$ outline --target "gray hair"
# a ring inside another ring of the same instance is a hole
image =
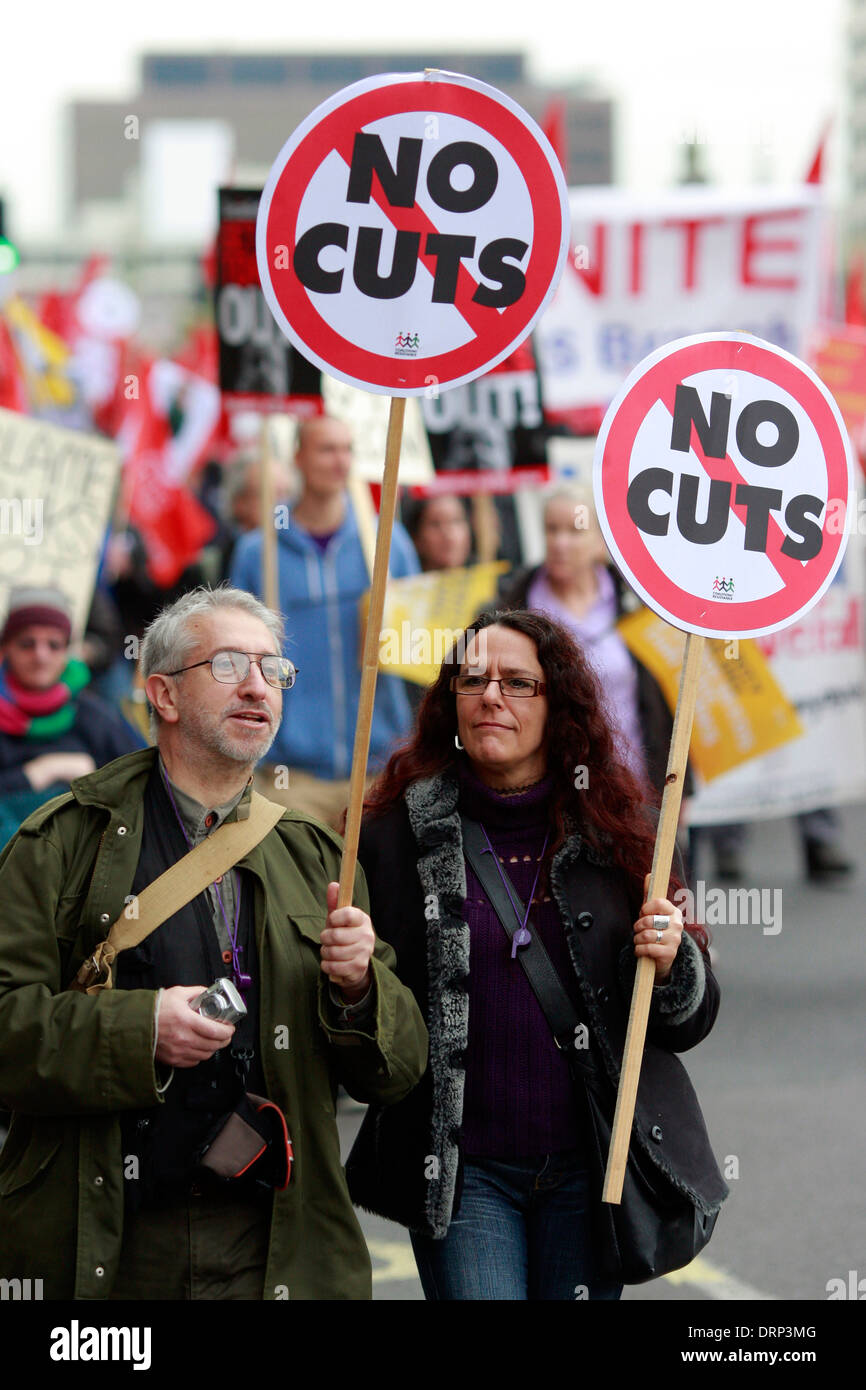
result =
[[[542,510],[542,515],[546,515],[548,507],[555,501],[564,500],[576,506],[582,506],[586,508],[590,517],[595,518],[596,514],[593,491],[591,485],[569,480],[553,483],[541,494]]]
[[[225,468],[223,483],[225,498],[230,507],[240,493],[244,491],[247,485],[248,475],[252,467],[259,467],[261,463],[261,454],[259,448],[247,447],[236,455]]]
[[[225,584],[214,589],[204,586],[190,590],[162,610],[146,629],[140,646],[139,667],[143,682],[156,673],[164,674],[184,667],[198,640],[189,629],[190,620],[210,615],[224,609],[240,610],[262,622],[271,635],[278,651],[282,652],[284,640],[284,624],[281,615],[273,611],[248,591]],[[160,718],[151,706],[151,732],[155,736]]]

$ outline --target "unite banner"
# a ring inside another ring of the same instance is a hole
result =
[[[546,415],[588,433],[597,430],[606,407],[633,366],[661,345],[682,337],[729,329],[748,332],[800,357],[806,355],[808,337],[819,318],[824,213],[820,188],[807,184],[787,190],[747,190],[740,194],[717,189],[689,187],[649,196],[612,188],[570,189],[571,247],[559,288],[535,332]]]

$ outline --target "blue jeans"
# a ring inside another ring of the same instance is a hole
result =
[[[619,1299],[623,1287],[600,1278],[592,1242],[590,1177],[578,1152],[507,1161],[478,1158],[465,1162],[463,1191],[459,1209],[442,1240],[412,1233],[411,1240],[426,1300],[534,1300]]]

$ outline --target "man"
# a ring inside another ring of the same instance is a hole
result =
[[[262,479],[263,457],[261,448],[244,447],[219,472],[221,481],[217,500],[214,496],[207,505],[218,512],[218,531],[205,548],[200,559],[202,570],[213,577],[212,583],[227,581],[234,552],[240,537],[262,525]],[[282,504],[290,494],[292,482],[288,466],[281,458],[272,458],[270,466],[274,501]]]
[[[351,464],[351,434],[345,423],[323,416],[304,422],[299,429],[295,462],[302,481],[302,496],[289,513],[288,527],[277,528],[277,556],[280,605],[288,620],[291,642],[286,654],[302,653],[303,682],[276,738],[270,766],[260,769],[260,791],[336,826],[346,804],[361,683],[360,658],[362,637],[358,603],[371,584],[355,518],[345,492]],[[410,710],[402,681],[394,676],[378,675],[370,744],[370,766],[375,769],[410,726]],[[239,539],[232,562],[231,579],[238,587],[262,594],[262,534],[259,530]],[[416,555],[402,527],[394,525],[389,571],[395,578],[419,572]]]
[[[65,789],[75,779],[144,744],[111,705],[84,689],[90,678],[85,663],[70,657],[71,618],[66,599],[59,590],[21,587],[12,590],[0,642],[0,846],[26,815],[47,798]]]
[[[335,910],[341,844],[331,832],[297,813],[286,812],[259,844],[139,944],[117,954],[115,987],[90,996],[65,989],[127,907],[134,914],[142,890],[222,822],[247,818],[251,770],[271,745],[294,670],[281,652],[281,621],[251,596],[237,590],[197,590],[185,595],[153,621],[140,657],[158,742],[84,778],[29,818],[0,859],[0,1094],[15,1114],[0,1160],[0,1278],[43,1278],[45,1298],[370,1298],[370,1261],[346,1190],[333,1105],[338,1080],[359,1100],[397,1101],[418,1081],[426,1061],[426,1031],[415,1001],[392,972],[393,952],[373,935],[363,872],[356,874],[354,906]],[[246,1092],[272,1102],[259,1156],[241,1175],[217,1181],[203,1162],[230,1116],[249,1113]],[[199,1015],[188,1003],[221,975],[231,977],[246,999],[248,1014],[235,1027]],[[283,1117],[295,1148],[289,1183],[280,1191],[288,1170]]]

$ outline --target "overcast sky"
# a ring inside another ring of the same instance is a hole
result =
[[[845,0],[630,0],[532,0],[527,6],[503,6],[500,0],[430,0],[425,4],[386,0],[362,7],[354,0],[302,6],[281,0],[260,0],[248,5],[205,0],[46,0],[38,4],[18,2],[5,17],[0,106],[0,191],[8,200],[12,230],[22,239],[52,237],[60,232],[65,145],[64,104],[73,99],[132,99],[138,87],[138,55],[153,49],[421,48],[520,48],[526,51],[534,79],[551,82],[590,79],[616,102],[616,168],[618,181],[634,187],[663,188],[675,181],[681,165],[683,139],[691,135],[705,143],[707,171],[726,184],[795,181],[804,174],[825,121],[832,117],[831,187],[838,198],[842,192]],[[290,131],[275,131],[275,156]]]

